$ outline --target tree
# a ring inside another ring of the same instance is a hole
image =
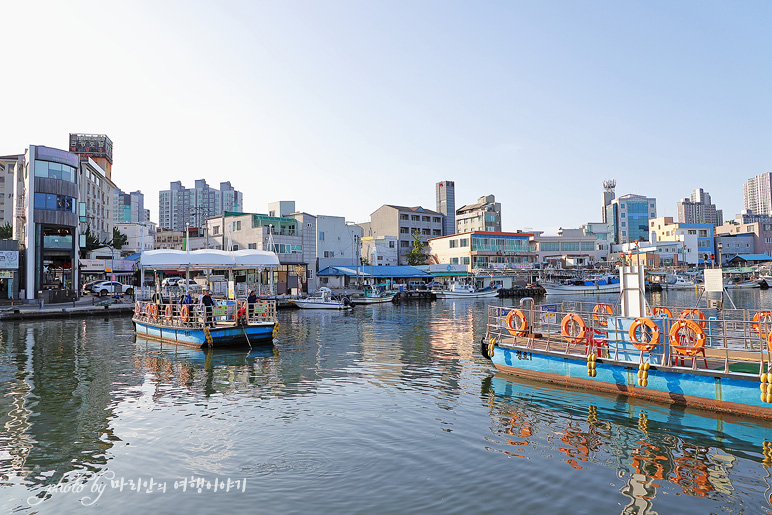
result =
[[[406,256],[408,265],[414,266],[424,264],[426,260],[426,256],[423,252],[424,244],[421,240],[421,235],[420,230],[417,229],[412,232],[413,242],[413,246]]]
[[[112,240],[108,242],[105,242],[107,245],[112,247],[117,250],[121,249],[124,245],[128,243],[128,237],[124,234],[119,231],[117,227],[113,227],[113,233]]]
[[[85,258],[87,253],[97,249],[105,246],[105,242],[101,242],[94,233],[90,231],[90,226],[87,226],[84,234],[86,241],[86,245],[81,250],[81,258]]]
[[[13,232],[11,224],[7,221],[5,225],[0,226],[0,239],[11,239],[13,235]]]

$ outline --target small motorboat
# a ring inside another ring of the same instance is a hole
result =
[[[333,293],[332,290],[326,287],[321,287],[310,296],[302,299],[297,299],[291,300],[298,308],[305,309],[335,309],[339,310],[352,308],[351,301],[347,296],[339,296]]]

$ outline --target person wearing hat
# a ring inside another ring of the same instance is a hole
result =
[[[247,298],[247,307],[248,313],[250,313],[253,317],[257,301],[257,297],[254,291],[255,290],[250,290],[249,296]]]

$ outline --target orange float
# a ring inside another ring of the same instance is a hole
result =
[[[634,347],[642,351],[651,351],[659,344],[660,336],[660,330],[656,323],[651,318],[645,317],[638,317],[631,325],[629,329],[629,337]],[[648,328],[652,333],[651,340],[648,342],[643,342],[638,339],[638,329],[642,327]]]
[[[511,335],[519,337],[526,335],[527,325],[527,320],[525,314],[519,309],[512,309],[507,315],[505,319],[505,324],[507,329]],[[518,321],[516,328],[513,324],[513,322],[516,317]]]
[[[700,352],[704,352],[705,334],[702,326],[697,321],[690,319],[684,319],[673,323],[669,333],[669,337],[671,344],[678,354],[689,356],[693,356]],[[682,344],[685,338],[694,338],[694,346],[687,347]],[[682,334],[683,330],[687,333]],[[679,336],[681,340],[679,343]]]
[[[183,306],[180,311],[180,319],[183,323],[187,321],[189,314],[189,310],[188,306]]]
[[[561,333],[569,343],[577,343],[585,339],[587,332],[587,328],[586,324],[580,316],[574,313],[568,313],[563,319],[561,323]],[[578,328],[577,334],[572,335],[569,330],[570,325]]]
[[[694,320],[699,323],[700,327],[703,329],[707,326],[705,314],[700,310],[696,308],[688,308],[680,312],[679,319],[690,319]]]
[[[166,306],[165,311],[165,317],[167,321],[170,321],[172,317],[172,311],[173,313],[172,307],[170,304]]]
[[[593,318],[595,322],[604,327],[608,326],[608,316],[613,314],[613,309],[611,305],[602,303],[594,305],[593,312]],[[600,313],[603,311],[605,313]]]
[[[752,319],[752,327],[754,331],[758,332],[763,339],[767,339],[770,333],[766,333],[760,330],[760,324],[767,324],[772,321],[772,312],[767,310],[759,311],[755,313]]]
[[[663,316],[671,318],[673,317],[672,311],[668,308],[667,307],[655,306],[652,311],[654,317],[655,316]]]

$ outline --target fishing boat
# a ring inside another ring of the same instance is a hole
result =
[[[724,308],[710,300],[704,308],[690,307],[679,309],[649,306],[644,296],[643,267],[626,266],[620,268],[619,298],[614,306],[600,303],[572,302],[536,306],[532,299],[523,299],[519,307],[489,306],[486,334],[481,343],[481,352],[500,372],[562,385],[626,395],[661,402],[682,404],[716,411],[772,419],[772,312]],[[719,272],[719,287],[710,286],[711,292],[722,291]]]
[[[537,283],[544,288],[547,295],[564,295],[587,294],[600,294],[617,293],[619,290],[619,280],[615,277],[605,276],[589,279],[574,279],[560,282],[560,281],[541,280]]]
[[[751,279],[743,280],[731,280],[724,284],[727,289],[739,289],[762,288],[762,279]]]
[[[361,296],[352,296],[350,300],[351,304],[358,305],[374,304],[392,302],[395,297],[397,292],[389,291],[382,291],[376,288],[369,286],[364,286],[363,293]]]
[[[229,288],[226,298],[212,298],[214,305],[207,309],[204,305],[179,303],[177,299],[166,297],[158,290],[151,296],[143,292],[136,301],[132,320],[137,335],[144,338],[198,347],[214,347],[234,345],[249,345],[271,342],[278,328],[275,300],[263,300],[247,304],[246,294],[239,299],[234,288]],[[233,274],[234,270],[259,270],[276,268],[280,265],[277,256],[272,252],[253,250],[228,251],[214,250],[181,251],[162,249],[141,253],[140,264],[142,276],[147,270],[206,271],[214,269],[227,271],[231,279],[228,284],[234,287]]]
[[[499,294],[499,289],[495,287],[487,287],[479,289],[474,288],[474,286],[470,284],[458,282],[453,282],[448,289],[440,289],[432,290],[435,295],[438,299],[452,299],[475,298],[488,298],[497,297]]]
[[[294,299],[290,301],[295,304],[298,308],[305,309],[328,309],[343,310],[352,308],[351,301],[347,296],[339,296],[334,294],[331,289],[324,287],[319,287],[311,296],[300,299]]]
[[[665,286],[668,290],[693,290],[697,287],[697,282],[694,280],[680,275],[668,276]]]

